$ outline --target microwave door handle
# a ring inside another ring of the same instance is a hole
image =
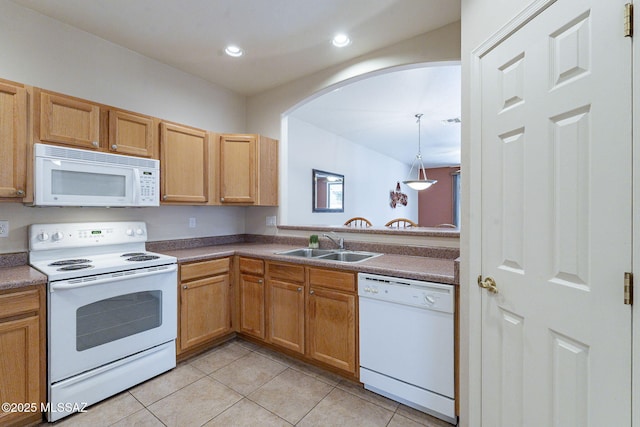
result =
[[[141,183],[140,172],[138,168],[134,168],[134,181],[135,179],[134,188],[134,193],[133,197],[134,203],[136,206],[140,204],[141,187]]]
[[[91,286],[130,279],[169,273],[177,271],[177,265],[173,264],[162,270],[158,270],[127,274],[126,273],[116,276],[111,276],[104,278],[97,279],[89,281],[83,281],[79,278],[78,282],[72,283],[66,281],[62,283],[53,283],[50,287],[50,292],[67,290]]]

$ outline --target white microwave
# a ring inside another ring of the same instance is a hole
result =
[[[34,206],[74,206],[129,207],[159,206],[159,160],[96,152],[87,150],[75,149],[36,143],[34,147]]]

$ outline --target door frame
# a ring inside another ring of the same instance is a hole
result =
[[[482,336],[482,293],[477,283],[477,278],[482,272],[482,199],[481,195],[482,159],[482,84],[481,61],[483,57],[502,42],[529,22],[558,0],[534,0],[504,26],[471,52],[469,77],[470,85],[469,99],[470,111],[469,117],[463,118],[463,125],[469,124],[469,140],[466,144],[469,161],[465,163],[465,157],[463,152],[461,173],[468,176],[462,182],[468,189],[468,210],[464,211],[461,238],[461,247],[460,320],[460,392],[458,397],[460,410],[460,427],[475,427],[482,418]]]
[[[632,307],[632,398],[631,402],[632,420],[632,426],[640,426],[640,393],[636,391],[640,389],[640,315],[635,314],[635,305],[640,304],[640,291],[636,290],[635,303]],[[633,110],[632,119],[632,171],[640,170],[640,136],[640,132],[634,131],[640,128],[640,77],[637,72],[640,68],[640,43],[632,42],[632,89],[633,93],[632,106]],[[640,271],[640,220],[636,223],[632,219],[632,267],[634,274]],[[632,218],[640,218],[640,173],[632,173],[632,193],[633,197],[632,206]],[[638,18],[640,11],[636,10],[633,18],[636,31],[634,37],[640,37],[640,18]],[[640,276],[635,281],[640,285]],[[629,0],[630,3],[638,3],[633,0]]]

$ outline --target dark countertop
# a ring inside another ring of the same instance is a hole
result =
[[[282,255],[275,254],[278,252],[301,247],[281,244],[247,243],[232,244],[200,247],[184,249],[160,250],[158,252],[174,256],[182,263],[218,258],[235,255],[264,258],[270,260],[352,271],[386,275],[403,278],[423,280],[455,285],[459,283],[456,265],[457,261],[452,259],[436,258],[403,255],[387,254],[356,263],[350,263]]]
[[[321,260],[275,254],[278,252],[297,248],[301,246],[272,243],[234,243],[228,244],[181,249],[155,250],[162,253],[176,257],[182,263],[238,255],[250,257],[256,257],[271,260],[358,272],[363,272],[456,285],[459,284],[458,261],[454,259],[392,254],[386,254],[357,263],[348,263],[326,260]],[[0,266],[0,291],[19,288],[47,283],[47,277],[35,269],[27,265]]]
[[[38,285],[43,285],[47,283],[47,276],[34,269],[27,265],[19,265],[21,266],[1,267],[0,270],[0,291],[11,289],[17,289],[29,286]]]

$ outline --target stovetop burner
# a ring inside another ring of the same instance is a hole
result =
[[[147,255],[143,254],[143,255],[134,256],[126,259],[128,261],[143,261],[154,260],[160,258],[159,256],[153,255]]]
[[[67,266],[77,264],[85,264],[91,262],[91,260],[87,259],[68,259],[66,260],[62,260],[58,261],[48,264],[50,266]]]
[[[121,255],[121,257],[128,257],[139,256],[146,255],[146,253],[144,252],[129,252],[131,253],[126,253]]]
[[[68,265],[57,269],[57,271],[68,271],[79,270],[86,269],[94,267],[93,266],[89,264],[75,264],[71,265]]]

